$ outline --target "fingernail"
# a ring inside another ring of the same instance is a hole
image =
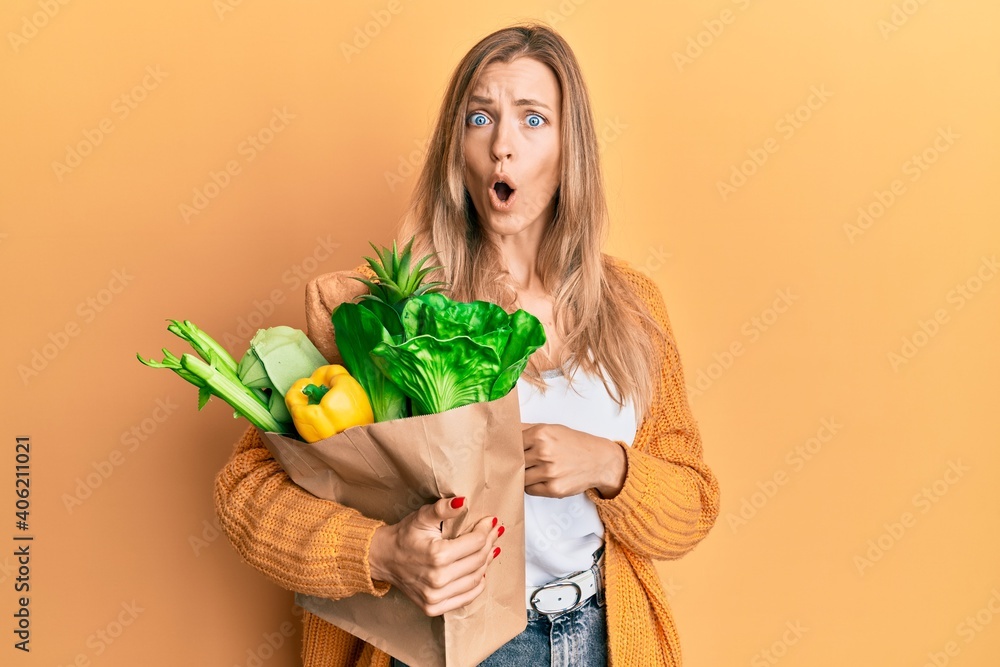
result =
[[[496,547],[493,552],[493,558],[496,558],[501,553],[501,549],[500,547]]]
[[[505,528],[504,526],[500,526],[500,527],[498,530],[498,537],[502,536],[504,534]]]
[[[458,509],[463,506],[465,501],[465,497],[456,497],[451,500],[450,505],[453,509]]]
[[[494,517],[492,521],[492,527],[496,527],[496,526],[498,522],[498,518],[496,517]]]

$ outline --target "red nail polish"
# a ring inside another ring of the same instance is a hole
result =
[[[456,497],[451,500],[450,505],[453,509],[458,509],[463,506],[465,501],[465,497]]]
[[[498,557],[501,552],[501,548],[500,547],[496,547],[493,552],[493,558],[494,558]]]
[[[505,527],[504,526],[500,526],[500,527],[498,530],[498,537],[499,537],[503,535],[505,531]]]
[[[498,518],[496,517],[494,517],[492,521],[492,527],[496,527],[496,526],[498,522]]]

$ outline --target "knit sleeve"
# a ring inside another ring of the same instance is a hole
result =
[[[372,537],[383,522],[368,518],[348,507],[312,495],[293,482],[266,448],[257,429],[252,427],[246,431],[226,465],[216,478],[215,489],[216,510],[225,533],[244,560],[282,587],[310,595],[338,599],[360,593],[382,596],[388,591],[388,584],[372,581],[368,558]],[[330,315],[332,308],[364,291],[364,285],[350,276],[373,276],[367,265],[350,272],[344,271],[321,275],[306,286],[306,312],[309,337],[328,361],[339,362]]]
[[[707,535],[719,513],[719,488],[717,480],[703,459],[701,437],[688,403],[683,372],[676,346],[660,342],[662,363],[650,410],[641,424],[631,447],[619,441],[625,452],[627,468],[624,486],[614,498],[604,499],[592,488],[586,493],[594,501],[607,530],[620,542],[638,555],[660,560],[678,559],[692,549]],[[656,284],[643,275],[630,269],[625,274],[646,304],[650,314],[672,341],[673,335],[663,298]]]
[[[317,498],[294,483],[269,453],[256,427],[250,427],[236,446],[229,461],[217,476],[215,483],[215,504],[222,528],[241,557],[278,585],[290,590],[337,600],[362,592],[380,596],[388,592],[388,584],[372,581],[368,558],[369,549],[374,532],[383,522],[367,518],[356,511],[333,502]]]
[[[376,276],[366,263],[350,271],[341,271],[323,274],[309,281],[306,286],[305,303],[307,330],[307,335],[326,359],[332,363],[343,363],[335,342],[335,333],[330,316],[334,308],[341,303],[353,300],[360,295],[366,292],[366,286],[357,278],[372,278]]]

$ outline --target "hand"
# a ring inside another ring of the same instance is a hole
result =
[[[445,539],[441,533],[441,522],[460,516],[462,503],[457,499],[444,498],[420,508],[395,525],[382,526],[375,531],[369,552],[369,562],[373,580],[383,581],[399,589],[428,616],[437,616],[465,605],[476,598],[484,590],[486,569],[500,551],[494,544],[504,529],[494,517],[483,517],[468,533],[453,539]]]
[[[522,424],[525,462],[525,492],[531,495],[559,498],[575,495],[593,487],[605,498],[612,497],[618,493],[624,484],[627,469],[625,454],[621,446],[611,440],[555,424]]]

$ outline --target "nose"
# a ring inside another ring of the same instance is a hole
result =
[[[492,158],[497,161],[509,160],[512,156],[513,146],[511,130],[507,126],[507,122],[500,121],[494,124],[495,129],[491,147]]]

